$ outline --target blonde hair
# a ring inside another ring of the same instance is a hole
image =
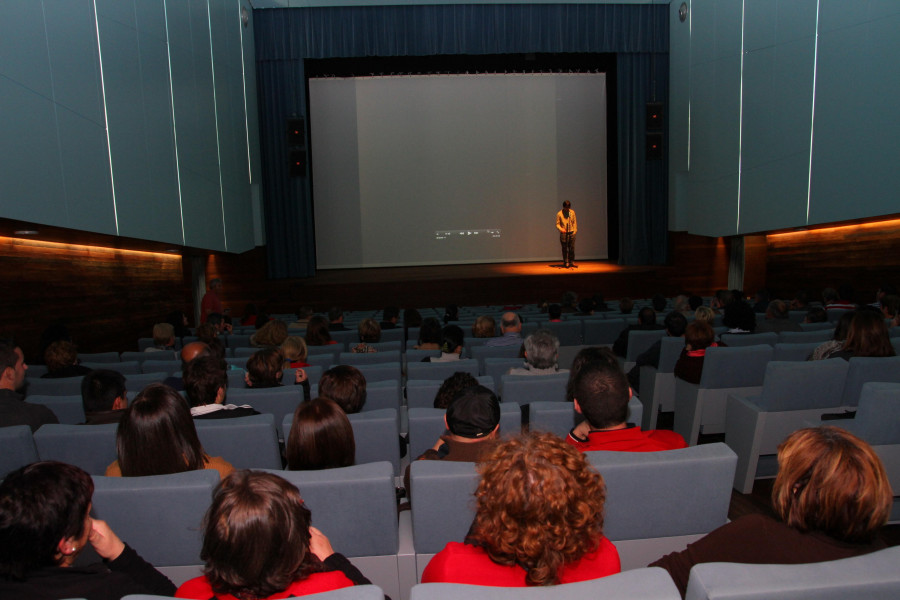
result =
[[[290,362],[305,361],[308,355],[308,351],[306,343],[302,337],[296,336],[288,336],[281,345],[286,360]]]
[[[700,306],[695,310],[694,317],[694,321],[699,321],[706,322],[712,325],[716,315],[715,311],[711,308],[707,306]]]

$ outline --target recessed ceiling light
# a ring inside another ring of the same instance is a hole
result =
[[[24,230],[15,230],[14,233],[16,235],[38,235],[40,231],[34,230],[26,230],[22,229]]]

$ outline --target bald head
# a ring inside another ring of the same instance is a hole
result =
[[[508,312],[503,314],[501,322],[501,330],[503,333],[512,332],[521,332],[521,322],[517,314],[513,312]]]
[[[181,352],[181,356],[182,364],[185,365],[200,356],[210,356],[210,351],[209,347],[206,343],[200,342],[192,342],[185,345]]]

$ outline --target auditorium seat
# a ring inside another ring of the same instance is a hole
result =
[[[406,384],[407,408],[432,408],[435,396],[443,383],[441,380],[417,380],[409,379]],[[488,376],[480,376],[476,378],[479,384],[484,386],[494,391],[494,382],[492,377]]]
[[[637,357],[651,347],[657,341],[666,336],[666,330],[631,330],[628,335],[628,342],[626,356],[622,364],[623,368],[626,373],[634,367]]]
[[[850,359],[847,377],[842,396],[842,405],[846,407],[856,407],[858,402],[863,385],[867,382],[883,382],[900,383],[900,356],[893,357],[854,357]]]
[[[117,363],[121,361],[119,352],[110,352],[88,353],[78,353],[79,362],[84,363]]]
[[[583,344],[583,325],[581,320],[573,320],[569,321],[561,321],[557,322],[545,321],[540,322],[540,327],[549,330],[558,338],[560,345],[565,346],[575,346]]]
[[[428,408],[409,408],[409,457],[414,460],[434,445],[446,429],[444,417],[447,412],[443,409]],[[521,432],[522,416],[520,405],[514,402],[504,402],[500,404],[501,410],[499,431],[501,436],[510,435],[515,435]]]
[[[226,398],[227,403],[238,405],[249,405],[259,412],[273,415],[278,439],[285,439],[281,424],[286,416],[292,416],[298,406],[304,399],[303,391],[301,386],[283,386],[272,388],[239,388],[229,389]]]
[[[419,380],[426,379],[436,379],[442,381],[454,373],[460,371],[469,373],[476,378],[479,374],[478,367],[478,361],[471,359],[462,359],[460,360],[434,363],[430,362],[408,363],[407,368],[407,378]]]
[[[124,375],[137,374],[141,374],[141,364],[137,361],[129,361],[127,362],[82,362],[81,365],[91,369],[106,369],[116,371]]]
[[[141,373],[149,373],[163,371],[169,372],[169,373],[182,371],[182,362],[180,359],[164,360],[149,359],[140,363]]]
[[[661,340],[659,366],[645,365],[639,368],[640,384],[639,400],[643,406],[641,428],[647,430],[655,429],[659,412],[670,412],[674,410],[675,379],[674,374],[674,366],[684,346],[684,338],[664,336]]]
[[[34,433],[34,441],[40,460],[54,460],[78,466],[93,475],[103,475],[107,467],[117,459],[116,442],[117,423],[99,425],[45,424]]]
[[[527,405],[528,422],[530,430],[539,430],[548,431],[565,438],[573,427],[584,419],[575,411],[572,403],[567,402],[537,401]],[[628,416],[627,423],[634,423],[637,427],[641,427],[644,408],[640,401],[637,397],[632,397],[628,404]]]
[[[822,329],[818,330],[797,332],[791,331],[778,332],[778,343],[796,343],[813,342],[822,343],[831,340],[834,332],[829,329]]]
[[[473,347],[469,356],[479,362],[479,373],[486,374],[486,367],[485,363],[486,359],[491,358],[517,359],[520,363],[519,353],[521,349],[521,343],[505,346],[477,346]]]
[[[818,421],[822,413],[836,411],[841,405],[841,395],[848,370],[846,361],[835,359],[808,362],[770,361],[766,366],[762,390],[758,395],[733,393],[728,396],[726,413],[725,442],[738,456],[734,485],[737,491],[748,495],[752,490],[761,456],[771,455],[769,462],[774,468],[763,470],[758,476],[774,477],[776,471],[774,459],[778,446],[790,433],[805,426],[811,420]]]
[[[170,374],[169,372],[161,372],[156,372],[136,374],[126,374],[126,387],[129,392],[139,392],[152,383],[160,383],[166,379]]]
[[[494,381],[494,387],[495,391],[500,389],[501,385],[501,377],[509,372],[510,369],[523,367],[524,363],[524,359],[520,358],[496,358],[488,357],[484,359],[484,372],[480,375],[490,376]]]
[[[793,343],[784,343],[780,342],[775,345],[775,349],[772,360],[783,361],[806,361],[809,357],[821,343],[819,342]]]
[[[402,375],[400,362],[394,362],[390,363],[383,363],[354,365],[362,373],[365,378],[367,383],[378,381],[393,380],[400,381]]]
[[[584,344],[592,346],[611,346],[626,327],[625,319],[619,317],[614,318],[592,319],[583,320],[583,326],[584,332],[583,336]]]
[[[720,337],[721,341],[726,345],[730,347],[739,347],[766,344],[773,347],[779,340],[779,334],[772,332],[766,332],[764,333],[736,334],[723,333]]]
[[[65,396],[80,395],[82,376],[59,378],[27,378],[26,397],[37,395],[60,395]]]
[[[250,347],[250,340],[252,336],[249,334],[232,334],[221,336],[221,339],[226,347],[233,349],[245,347]]]
[[[336,364],[357,366],[380,363],[401,362],[401,353],[399,349],[397,350],[389,350],[367,353],[363,353],[343,352],[339,354]]]
[[[194,423],[201,443],[207,454],[211,456],[220,456],[230,463],[237,469],[282,469],[282,463],[276,430],[274,416],[269,413],[244,417],[221,419],[195,419]]]
[[[39,458],[30,427],[26,425],[13,425],[0,428],[0,446],[3,450],[0,454],[0,480],[10,472],[21,467],[39,460]]]
[[[523,405],[539,401],[566,401],[566,387],[569,376],[569,372],[563,372],[547,375],[511,375],[507,374],[501,376],[500,395],[504,402],[513,401]]]
[[[27,403],[38,404],[42,404],[53,411],[60,423],[65,424],[81,424],[85,422],[85,414],[81,394],[77,395],[64,396],[46,395],[42,396],[30,395],[27,399]]]

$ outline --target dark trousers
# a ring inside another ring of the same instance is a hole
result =
[[[567,266],[575,263],[575,234],[568,234],[560,232],[560,240],[564,265]]]

